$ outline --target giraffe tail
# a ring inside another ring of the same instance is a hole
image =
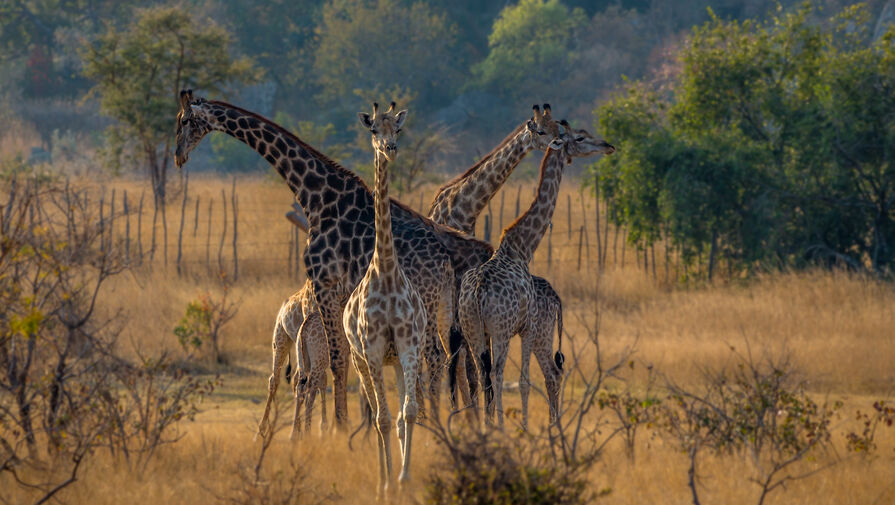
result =
[[[482,282],[480,278],[476,284],[474,293],[477,307],[477,317],[479,328],[479,337],[485,341],[484,351],[480,357],[483,364],[483,382],[482,389],[485,394],[486,400],[486,405],[490,405],[493,400],[494,392],[491,379],[492,357],[491,343],[490,339],[486,333],[483,315],[483,300],[481,294],[481,290]]]
[[[557,298],[556,321],[558,337],[558,349],[554,356],[554,360],[557,367],[562,373],[563,370],[563,366],[565,359],[564,355],[561,350],[562,346],[563,326],[563,312],[561,299]]]

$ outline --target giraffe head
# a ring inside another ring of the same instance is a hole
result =
[[[212,124],[216,121],[213,115],[208,114],[206,109],[207,101],[203,98],[194,98],[191,90],[180,90],[180,110],[177,116],[175,162],[178,167],[182,166],[189,158],[189,154],[207,133],[213,129]]]
[[[372,136],[372,144],[376,153],[385,157],[386,160],[393,161],[397,154],[397,139],[407,114],[407,109],[395,112],[396,105],[394,100],[387,111],[383,112],[379,111],[378,103],[373,103],[373,116],[366,113],[358,113],[361,124],[371,132]]]
[[[562,119],[559,123],[563,130],[560,136],[564,141],[563,146],[566,159],[566,163],[571,163],[572,158],[588,157],[597,154],[611,155],[616,151],[615,147],[609,144],[604,140],[593,135],[583,129],[573,129],[566,120]]]
[[[551,105],[544,103],[542,112],[540,107],[536,104],[532,106],[532,116],[526,123],[525,134],[524,141],[528,142],[530,149],[546,150],[552,139],[556,138],[559,134],[559,128],[558,124],[552,117]]]

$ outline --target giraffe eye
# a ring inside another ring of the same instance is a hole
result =
[[[377,133],[378,135],[378,130],[374,128],[371,128],[370,130],[372,134],[376,135]]]
[[[183,118],[182,120],[181,118],[181,124],[183,125],[187,125],[189,121],[187,118]]]
[[[395,133],[397,134],[401,133],[402,129],[400,128],[398,129],[397,129]]]

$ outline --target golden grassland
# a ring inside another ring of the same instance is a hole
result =
[[[635,372],[649,364],[665,378],[683,384],[699,384],[702,369],[729,366],[731,349],[777,358],[786,354],[818,399],[845,399],[846,405],[834,429],[837,435],[852,427],[855,408],[867,409],[873,400],[891,398],[895,379],[895,286],[860,276],[826,272],[782,273],[748,280],[687,287],[665,285],[663,255],[657,250],[658,281],[634,264],[634,251],[628,246],[626,265],[620,263],[621,250],[609,251],[606,269],[597,270],[593,199],[579,191],[579,181],[568,180],[560,196],[552,237],[541,244],[531,270],[549,279],[563,297],[566,355],[597,327],[607,362],[634,348]],[[65,503],[114,503],[136,499],[141,503],[210,503],[234,494],[242,476],[252,469],[260,444],[252,439],[266,393],[272,327],[279,304],[303,284],[303,272],[289,272],[291,226],[283,217],[293,199],[282,184],[262,177],[237,178],[239,279],[229,287],[228,297],[239,302],[239,314],[225,329],[222,348],[230,363],[220,368],[222,386],[207,400],[195,422],[181,422],[182,440],[162,448],[146,468],[128,469],[102,454],[86,470],[80,481],[61,495]],[[222,189],[229,199],[232,180],[193,176],[186,206],[182,275],[175,270],[181,201],[175,192],[168,207],[168,261],[160,250],[132,272],[112,280],[100,303],[107,314],[123,308],[127,321],[120,343],[124,351],[181,353],[172,330],[189,301],[207,292],[219,297],[222,285],[215,274],[223,229]],[[313,435],[295,444],[288,441],[288,431],[279,432],[265,461],[267,475],[280,482],[298,476],[308,496],[301,503],[328,496],[336,503],[372,503],[377,479],[375,439],[355,440],[352,452],[343,433],[317,435],[316,420]],[[591,476],[594,491],[606,490],[605,503],[689,503],[686,455],[647,430],[639,440],[635,463],[627,460],[621,443],[612,442]],[[775,492],[769,503],[895,503],[895,432],[882,432],[879,455],[871,460],[849,456],[832,468]],[[758,488],[749,482],[751,468],[742,456],[707,457],[701,461],[703,503],[755,503]],[[420,498],[423,479],[437,455],[437,445],[424,429],[417,429],[414,447],[414,481],[408,494]],[[497,215],[500,195],[491,203],[496,222],[512,222],[518,184],[522,184],[522,210],[533,192],[530,182],[507,184],[503,218]],[[114,187],[119,209],[125,188],[132,209],[145,182],[112,179],[88,184],[105,187],[107,206]],[[533,393],[531,404],[534,426],[546,422],[546,401]],[[141,222],[143,250],[149,249],[151,216],[148,192]],[[222,247],[222,264],[232,277],[232,220]],[[580,229],[586,218],[590,253],[578,267]],[[513,343],[506,381],[518,380],[518,342]],[[289,385],[280,386],[281,422],[291,415]],[[804,463],[803,469],[823,465],[837,456],[829,454]],[[509,408],[518,407],[519,396],[511,390],[505,399]],[[136,242],[136,214],[129,215],[132,243]],[[416,192],[402,197],[416,209],[420,196]],[[350,395],[351,420],[357,421],[357,401]],[[125,234],[125,220],[115,222],[115,236]],[[542,384],[536,364],[531,365],[534,385]],[[588,370],[596,365],[591,360],[573,364]],[[422,190],[427,205],[435,188]],[[196,195],[200,198],[198,222],[194,213]],[[571,205],[572,234],[568,229],[569,201]],[[207,202],[215,198],[209,222]],[[327,407],[332,421],[331,394]]]

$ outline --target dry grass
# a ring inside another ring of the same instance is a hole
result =
[[[698,381],[700,368],[722,366],[729,358],[729,346],[775,356],[788,351],[812,391],[822,397],[847,398],[846,413],[877,398],[891,397],[895,376],[895,314],[895,287],[857,276],[823,272],[778,274],[743,283],[722,283],[685,290],[667,288],[633,265],[631,247],[627,251],[627,269],[613,263],[599,276],[592,261],[577,269],[578,234],[568,234],[566,192],[561,195],[551,244],[553,261],[548,270],[545,238],[532,270],[550,279],[564,298],[567,339],[574,340],[593,325],[593,309],[598,299],[601,341],[610,359],[634,344],[638,361],[652,364],[669,378],[686,384]],[[303,283],[302,272],[288,273],[291,225],[282,217],[293,199],[283,185],[260,178],[238,179],[240,279],[231,288],[231,298],[241,302],[237,317],[225,330],[223,346],[231,365],[220,369],[224,383],[195,423],[183,423],[184,439],[162,451],[145,470],[126,470],[104,455],[94,462],[76,485],[62,495],[66,503],[116,503],[138,497],[141,503],[209,503],[231,492],[239,464],[250,460],[259,448],[252,439],[266,391],[272,325],[280,303]],[[167,268],[160,252],[131,275],[116,279],[102,299],[104,310],[124,309],[129,317],[122,344],[148,352],[179,351],[172,329],[188,302],[204,292],[219,293],[220,283],[214,274],[222,228],[221,189],[229,190],[232,181],[194,176],[187,205],[183,276],[178,276],[174,265],[181,203],[174,198],[167,212],[169,236]],[[268,460],[269,469],[286,469],[291,458],[310,469],[305,482],[313,497],[338,494],[337,503],[371,502],[377,474],[373,438],[349,451],[344,434],[329,434],[293,444],[280,432]],[[613,445],[593,473],[594,490],[610,489],[606,503],[689,503],[685,456],[660,440],[643,437],[635,466],[626,461],[621,444]],[[872,461],[852,458],[815,477],[791,485],[771,498],[771,503],[895,503],[895,433],[885,433],[880,457]],[[741,457],[704,460],[703,503],[753,503],[757,493],[746,477],[751,470]],[[415,496],[435,452],[433,442],[423,429],[415,432]],[[585,198],[586,210],[581,210],[576,180],[565,184],[571,198],[574,230],[588,217],[588,229],[593,228],[593,201]],[[119,211],[124,188],[132,206],[144,183],[116,180],[107,182],[106,203],[114,187]],[[503,225],[512,221],[517,186],[507,188]],[[535,394],[532,403],[534,425],[545,421],[546,402]],[[147,196],[142,220],[144,249],[149,248],[151,216]],[[514,343],[507,380],[517,380],[518,343]],[[231,235],[226,236],[222,262],[231,271]],[[211,224],[211,269],[205,262],[206,236]],[[195,195],[200,197],[199,225],[193,237]],[[281,387],[279,398],[286,410],[289,400],[288,387]],[[210,224],[206,216],[209,199],[217,199]],[[518,407],[518,395],[508,394],[507,406]],[[136,235],[136,215],[130,215],[132,240]],[[124,221],[115,223],[116,235],[124,235]],[[356,401],[349,400],[353,420],[357,420]],[[419,196],[409,195],[404,198],[417,208]],[[835,430],[842,432],[850,422],[844,417]],[[522,191],[523,203],[532,192],[528,185]],[[590,236],[591,257],[596,255],[594,236]],[[423,200],[427,203],[434,188],[427,188]],[[496,214],[500,196],[492,204]],[[540,372],[532,371],[536,385]]]

